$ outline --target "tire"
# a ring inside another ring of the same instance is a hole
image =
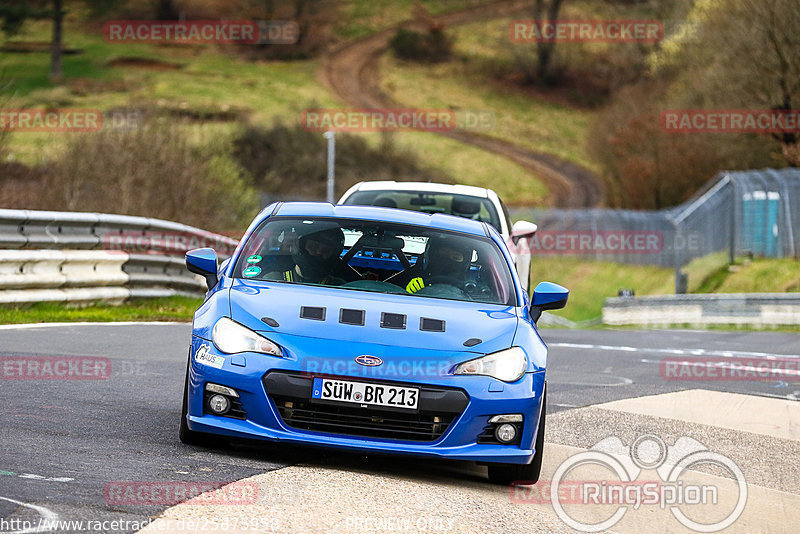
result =
[[[539,481],[543,457],[546,411],[546,390],[543,396],[542,407],[535,445],[535,455],[530,464],[516,464],[490,463],[488,466],[488,475],[489,481],[495,484],[506,485],[510,485],[515,483],[524,484],[534,484]]]
[[[188,412],[188,391],[189,369],[191,363],[191,359],[187,364],[183,396],[181,417],[179,431],[179,438],[182,443],[189,445],[209,447],[213,445],[216,440],[216,436],[191,430],[188,426],[187,420]]]

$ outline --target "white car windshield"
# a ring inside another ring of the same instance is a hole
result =
[[[491,201],[487,198],[482,198],[475,196],[442,192],[407,191],[387,190],[371,190],[369,191],[357,191],[348,197],[343,204],[348,205],[365,205],[396,208],[433,214],[438,213],[457,216],[488,223],[502,233],[499,215]]]

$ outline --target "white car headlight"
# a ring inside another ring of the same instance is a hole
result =
[[[524,374],[527,369],[528,361],[525,352],[519,347],[511,347],[511,348],[481,357],[460,364],[454,369],[454,374],[461,375],[484,375],[493,377],[506,382],[514,382],[520,379]]]
[[[212,338],[213,342],[217,349],[224,353],[255,352],[281,357],[283,356],[281,350],[276,344],[253,331],[239,324],[228,318],[223,317],[217,321],[213,329]]]

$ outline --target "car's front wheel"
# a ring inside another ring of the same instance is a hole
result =
[[[488,465],[488,477],[490,482],[503,485],[520,484],[535,484],[539,479],[542,464],[544,445],[545,422],[546,410],[546,390],[543,396],[541,412],[535,445],[535,455],[530,464],[514,464],[492,463]]]
[[[181,417],[179,431],[179,437],[180,441],[188,445],[203,446],[208,446],[212,445],[214,436],[204,433],[191,430],[188,426],[187,420],[188,412],[188,397],[189,389],[188,385],[189,377],[189,368],[191,364],[191,359],[187,364],[184,386]]]

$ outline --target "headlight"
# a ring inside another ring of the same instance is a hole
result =
[[[454,370],[454,374],[463,375],[484,375],[493,377],[506,382],[514,382],[520,379],[524,374],[527,369],[528,362],[525,352],[519,347],[513,347],[508,349],[459,364]]]
[[[228,318],[223,317],[215,324],[212,334],[212,340],[217,349],[224,353],[255,352],[282,357],[282,351],[276,344]]]

